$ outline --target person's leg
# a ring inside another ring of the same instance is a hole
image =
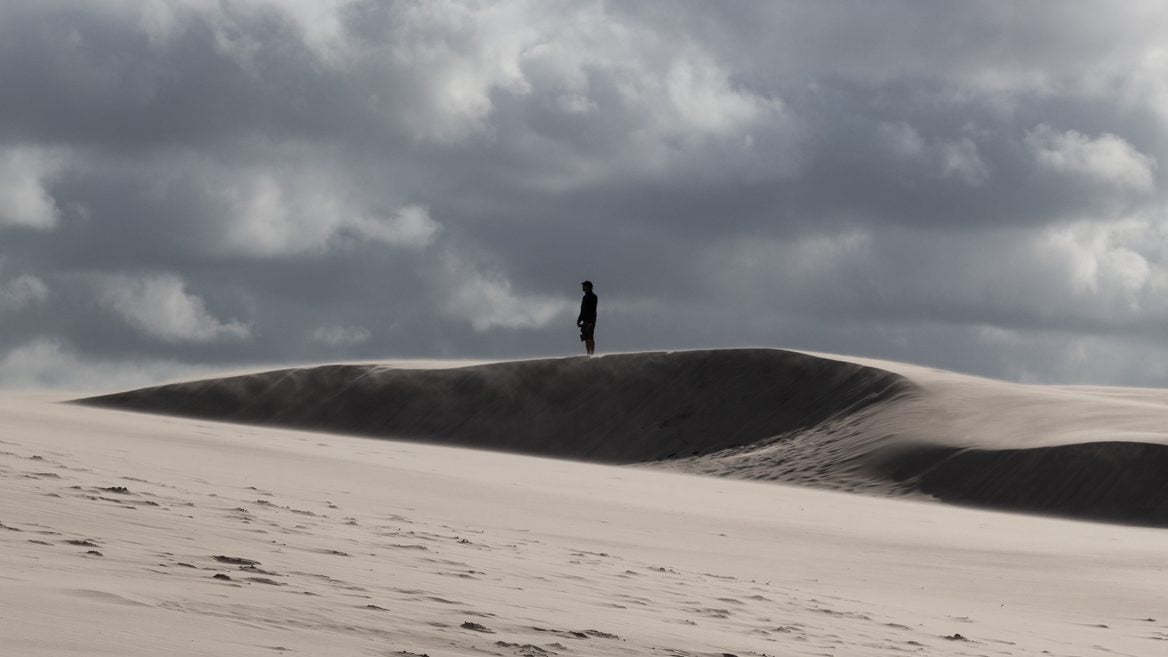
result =
[[[595,323],[585,323],[582,328],[582,337],[585,344],[587,356],[593,355],[595,348],[594,337]]]

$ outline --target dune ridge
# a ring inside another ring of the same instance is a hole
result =
[[[791,352],[761,349],[620,354],[596,358],[570,358],[521,361],[436,370],[397,369],[378,365],[329,365],[161,386],[80,400],[86,404],[217,420],[405,439],[610,463],[631,463],[705,454],[804,429],[911,392],[913,387],[904,377],[879,369]]]
[[[428,442],[616,464],[641,464],[718,476],[772,481],[870,494],[926,496],[958,504],[1154,526],[1168,526],[1168,436],[1168,397],[1154,392],[1021,386],[893,363],[845,360],[771,348],[642,353],[509,362],[445,369],[398,369],[382,365],[336,365],[294,369],[169,385],[80,400],[83,404],[189,417]]]

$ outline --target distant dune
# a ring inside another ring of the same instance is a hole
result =
[[[764,349],[737,349],[629,354],[510,362],[445,369],[399,369],[382,365],[337,365],[294,369],[163,386],[81,400],[85,404],[145,412],[456,445],[610,463],[640,463],[714,475],[778,481],[857,492],[930,496],[953,503],[1127,523],[1168,526],[1168,391],[1021,386],[901,364]]]

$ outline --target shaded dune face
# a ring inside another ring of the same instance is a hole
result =
[[[914,489],[952,503],[1083,518],[1096,520],[1168,527],[1168,445],[1118,441],[1083,443],[1025,449],[988,450],[927,446],[902,451],[897,458],[886,462],[883,473],[898,481],[909,482]]]
[[[774,481],[872,494],[922,494],[956,504],[1143,525],[1168,526],[1168,443],[1083,441],[1072,436],[1075,423],[1044,407],[1039,423],[1016,409],[1038,407],[1029,397],[1006,397],[1025,400],[1012,412],[1000,408],[1001,395],[988,402],[957,389],[955,394],[884,369],[771,348],[628,354],[510,362],[449,369],[422,370],[373,365],[330,365],[169,385],[80,400],[84,404],[205,419],[391,438],[617,464],[646,463],[703,474]],[[990,427],[1008,437],[992,448],[967,435],[973,425],[952,419],[955,398],[958,410],[978,412],[978,428]],[[1031,446],[1040,437],[1055,443]]]
[[[750,349],[607,355],[601,358],[571,358],[510,362],[441,370],[407,370],[374,365],[322,366],[163,386],[81,400],[88,404],[155,413],[449,444],[609,463],[632,463],[707,454],[780,434],[790,434],[912,392],[914,386],[904,377],[874,368],[779,350]]]

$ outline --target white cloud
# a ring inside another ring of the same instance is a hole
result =
[[[91,393],[120,391],[209,374],[215,370],[204,366],[193,366],[165,360],[107,360],[87,358],[79,354],[66,343],[53,339],[35,339],[12,350],[0,357],[0,388],[28,390],[60,390]]]
[[[253,0],[243,3],[212,0],[106,0],[106,10],[123,9],[128,16],[135,17],[138,28],[153,45],[160,45],[180,34],[189,24],[186,19],[196,16],[212,28],[217,47],[222,54],[232,57],[245,69],[252,69],[253,57],[259,46],[255,38],[251,37],[244,26],[249,22],[276,15],[287,21],[299,34],[301,40],[322,64],[336,65],[342,61],[346,52],[341,14],[346,7],[354,4],[353,0]]]
[[[1117,323],[1168,319],[1168,263],[1145,250],[1145,243],[1163,241],[1163,231],[1139,218],[1118,221],[1108,224],[1082,222],[1050,228],[1036,241],[1035,250],[1045,261],[1060,268],[1065,284],[1067,306],[1078,308],[1078,313]]]
[[[548,140],[563,174],[558,180],[589,180],[588,174],[618,177],[628,171],[657,173],[691,165],[704,149],[723,147],[740,156],[756,156],[748,147],[759,142],[760,133],[778,138],[781,155],[754,165],[769,173],[791,171],[798,159],[794,145],[796,120],[773,89],[763,93],[734,79],[732,67],[698,39],[679,40],[670,28],[651,21],[630,24],[622,11],[599,2],[472,2],[437,0],[421,3],[371,3],[361,9],[366,20],[356,24],[349,0],[258,0],[249,4],[198,0],[153,0],[139,3],[122,2],[147,40],[161,48],[199,25],[213,33],[218,54],[235,62],[262,89],[287,79],[285,43],[274,42],[273,32],[254,29],[277,18],[298,32],[299,44],[319,59],[311,72],[360,93],[347,102],[354,116],[368,121],[362,133],[379,140],[387,133],[447,146],[507,140],[506,148]],[[565,125],[534,126],[499,113],[501,107],[522,112],[553,106],[563,114]],[[584,130],[600,137],[600,143],[582,149],[577,141]],[[599,144],[619,152],[596,152]]]
[[[657,31],[650,23],[631,28],[602,3],[542,2],[469,3],[446,0],[397,5],[382,40],[376,45],[354,40],[347,55],[351,70],[370,76],[372,102],[390,126],[404,130],[418,141],[448,144],[505,137],[496,115],[502,97],[531,99],[531,105],[540,105],[546,98],[572,122],[604,121],[607,126],[629,132],[634,138],[615,143],[629,148],[628,163],[644,163],[648,147],[658,160],[667,157],[679,139],[691,143],[706,139],[739,141],[754,129],[774,130],[791,121],[777,96],[760,94],[732,82],[729,68],[694,40],[682,46],[665,31]],[[540,135],[557,141],[569,137],[548,130]]]
[[[488,119],[495,106],[490,95],[496,90],[519,94],[529,93],[530,87],[521,70],[521,54],[541,39],[539,24],[546,24],[549,15],[530,11],[522,3],[495,3],[471,4],[446,0],[434,0],[430,2],[403,4],[393,8],[393,20],[385,39],[386,47],[380,46],[352,55],[378,70],[385,78],[398,80],[399,91],[388,88],[387,93],[396,95],[399,113],[393,120],[402,119],[415,138],[423,141],[452,142],[489,131]]]
[[[877,130],[877,138],[892,157],[904,161],[916,163],[924,169],[922,176],[945,179],[954,179],[973,187],[980,186],[987,182],[990,176],[989,166],[982,160],[976,142],[967,135],[954,140],[938,139],[926,139],[912,126],[904,122],[882,123]]]
[[[557,319],[566,319],[573,305],[563,299],[538,295],[519,294],[514,291],[512,282],[503,274],[472,264],[469,260],[448,252],[443,259],[442,283],[445,289],[444,311],[449,316],[469,322],[476,332],[485,332],[494,328],[515,329],[532,329],[545,327]]]
[[[440,226],[431,219],[427,208],[412,205],[401,208],[396,214],[389,216],[357,216],[346,223],[354,232],[365,238],[397,246],[420,248],[431,245]]]
[[[5,282],[0,282],[0,311],[11,310],[19,310],[34,304],[43,302],[49,297],[49,287],[37,277],[29,275],[22,275]]]
[[[57,204],[46,188],[46,182],[60,169],[60,158],[46,149],[16,147],[12,148],[0,148],[0,227],[11,226],[43,230],[52,229],[57,225],[60,214]]]
[[[326,63],[337,64],[344,58],[346,50],[345,32],[341,16],[345,9],[355,4],[355,0],[257,0],[256,6],[273,8],[281,11],[290,17],[299,30],[304,41],[320,60]]]
[[[371,332],[366,328],[359,326],[349,326],[331,325],[319,327],[312,332],[311,337],[314,341],[320,342],[333,347],[346,347],[366,343],[371,337]]]
[[[1113,134],[1106,133],[1094,138],[1075,131],[1059,132],[1044,123],[1027,132],[1025,143],[1039,164],[1050,171],[1088,178],[1120,187],[1143,191],[1151,191],[1155,185],[1156,157],[1142,153],[1125,140]]]
[[[944,142],[938,145],[937,149],[942,178],[954,178],[974,187],[984,184],[990,176],[989,168],[981,158],[976,144],[969,137],[949,142]]]
[[[339,200],[324,189],[294,184],[291,180],[269,171],[238,172],[234,175],[226,170],[218,170],[212,175],[224,178],[224,184],[214,191],[224,207],[226,222],[220,235],[221,247],[231,252],[260,256],[268,256],[322,249],[333,232],[344,210]]]
[[[687,60],[683,60],[673,65],[666,75],[665,84],[667,95],[683,129],[717,135],[731,133],[752,122],[771,106],[781,111],[781,106],[775,101],[767,101],[754,94],[731,88],[726,72],[702,56],[695,56]]]
[[[312,168],[298,169],[291,165],[276,169],[262,168],[241,171],[204,165],[201,168],[224,215],[218,248],[237,254],[262,257],[327,251],[340,238],[350,238],[402,248],[422,249],[430,245],[440,229],[439,223],[432,219],[426,206],[406,205],[389,214],[366,208],[359,194],[350,190],[351,183],[331,174]]]
[[[143,277],[105,276],[99,281],[99,301],[119,315],[130,325],[145,335],[165,342],[178,343],[187,342],[204,343],[245,340],[251,337],[251,325],[234,320],[223,322],[207,312],[203,299],[187,292],[183,279],[173,275],[163,274]]]
[[[1159,335],[1159,326],[1168,325],[1168,247],[1164,247],[1168,224],[1141,216],[1104,223],[1086,221],[1056,225],[1033,231],[1012,229],[955,235],[925,230],[864,231],[856,228],[784,241],[744,240],[709,251],[701,270],[720,272],[713,280],[720,300],[754,308],[746,316],[762,316],[777,309],[803,317],[825,314],[833,319],[876,316],[907,324],[937,322],[970,328],[981,342],[993,337],[976,327],[989,326],[1024,335],[1040,330],[1074,333]]]

